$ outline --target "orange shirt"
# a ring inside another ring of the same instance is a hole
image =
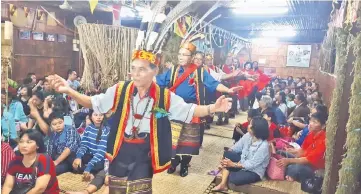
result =
[[[310,132],[307,136],[302,145],[302,148],[304,152],[303,157],[307,157],[306,158],[315,170],[320,169],[324,169],[325,167],[325,156],[324,158],[326,147],[325,143],[326,137],[326,132],[327,131],[324,130],[317,132],[310,131]]]

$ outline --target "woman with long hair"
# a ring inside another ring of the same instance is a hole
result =
[[[24,86],[20,89],[19,98],[19,99],[23,106],[23,108],[25,115],[29,115],[30,113],[30,107],[28,105],[29,100],[32,96],[32,89],[33,88]]]
[[[80,147],[77,152],[76,157],[73,163],[73,169],[79,173],[83,173],[83,180],[87,181],[91,180],[90,184],[83,191],[77,192],[67,192],[67,194],[87,194],[94,193],[102,187],[105,182],[106,173],[104,168],[105,166],[105,161],[104,154],[105,156],[106,143],[109,133],[110,128],[106,126],[105,121],[104,115],[96,113],[91,108],[89,111],[88,117],[90,121],[90,125],[86,127],[81,143]]]
[[[97,113],[90,109],[89,114],[89,118],[91,123],[86,129],[81,141],[80,147],[76,154],[76,159],[72,162],[73,169],[79,173],[83,173],[83,178],[89,180],[91,176],[96,174],[100,171],[104,169],[104,162],[108,135],[110,130],[108,126],[104,124],[105,118],[103,114]]]
[[[285,116],[286,117],[287,117],[287,113],[288,109],[287,104],[286,94],[283,92],[278,92],[275,97],[276,102],[277,106],[282,112]]]
[[[59,193],[58,181],[56,177],[55,166],[51,158],[47,155],[43,154],[46,150],[44,145],[43,138],[42,134],[36,130],[30,129],[23,132],[20,136],[19,149],[21,156],[16,156],[11,162],[9,166],[8,172],[2,191],[3,194],[9,194],[36,193],[55,194]]]
[[[28,120],[27,116],[25,115],[22,103],[19,100],[16,95],[12,92],[8,92],[8,106],[7,108],[5,103],[2,104],[6,107],[2,107],[6,109],[13,115],[15,122],[19,122],[26,123]],[[6,95],[6,91],[2,90],[2,95]]]

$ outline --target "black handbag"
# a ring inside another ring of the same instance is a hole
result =
[[[29,183],[16,183],[10,193],[11,194],[24,194],[28,193],[31,189],[35,187],[37,175],[38,157],[39,156],[37,156],[32,168],[32,177],[33,177],[31,182]]]
[[[314,177],[305,180],[301,182],[301,190],[305,192],[307,192],[313,194],[321,194],[322,192],[323,177],[316,176],[312,176]]]

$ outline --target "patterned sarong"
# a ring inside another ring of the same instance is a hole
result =
[[[197,155],[199,154],[200,142],[200,124],[183,124],[182,129],[179,136],[178,143],[176,150],[173,150],[176,154],[181,155]]]

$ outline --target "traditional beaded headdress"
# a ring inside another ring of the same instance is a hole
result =
[[[165,16],[164,12],[167,2],[166,0],[160,1],[154,1],[151,7],[143,17],[142,19],[140,28],[136,42],[136,46],[132,56],[132,60],[139,59],[146,60],[153,64],[158,66],[160,63],[160,56],[162,48],[169,37],[168,31],[172,27],[173,23],[186,14],[190,11],[190,6],[195,2],[189,0],[181,1]]]

